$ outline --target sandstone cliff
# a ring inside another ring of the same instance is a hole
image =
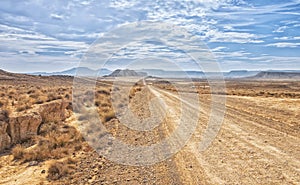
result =
[[[13,113],[9,117],[7,112],[3,111],[0,112],[0,152],[7,148],[8,148],[17,143],[19,143],[34,136],[38,134],[38,130],[40,126],[44,123],[51,122],[57,122],[62,121],[69,117],[70,113],[67,109],[69,103],[64,101],[58,100],[60,101],[55,101],[43,104],[35,107],[28,112]]]

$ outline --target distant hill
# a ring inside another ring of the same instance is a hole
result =
[[[28,78],[32,77],[30,75],[22,74],[13,73],[5,71],[0,69],[0,79],[3,80],[12,80],[24,78],[26,77]]]
[[[120,69],[118,69],[114,71],[110,74],[106,76],[109,77],[127,77],[142,76],[147,76],[147,73],[143,72],[137,72],[133,70],[126,69],[122,70]]]
[[[137,71],[143,72],[147,72],[147,74],[151,76],[171,78],[213,78],[217,77],[224,76],[224,78],[240,78],[253,76],[259,73],[261,71],[253,71],[241,70],[226,72],[213,72],[193,71],[170,71],[155,69],[143,69]]]
[[[227,78],[238,78],[249,77],[257,75],[260,71],[255,71],[239,70],[234,70],[227,73],[224,73],[224,76]]]
[[[143,69],[141,70],[136,70],[139,72],[144,72],[148,74],[150,76],[162,77],[169,78],[188,78],[186,77],[195,78],[200,78],[204,77],[204,73],[201,71],[169,71],[158,69]]]
[[[45,72],[27,73],[31,75],[52,76],[75,76],[76,74],[82,76],[107,76],[111,77],[142,76],[150,76],[164,78],[218,78],[223,75],[225,79],[251,78],[252,79],[256,78],[257,79],[295,79],[293,78],[299,79],[300,71],[288,70],[279,70],[257,71],[235,70],[228,72],[214,72],[192,71],[172,71],[157,69],[150,69],[132,70],[128,69],[122,70],[119,69],[112,72],[113,71],[103,68],[104,69],[95,70],[85,67],[80,67],[76,68],[73,68],[65,71],[48,73]],[[0,75],[5,72],[2,70],[0,70]],[[16,73],[12,76],[17,75]]]
[[[96,76],[94,75],[102,76],[110,74],[111,72],[110,70],[103,68],[105,69],[93,70],[92,69],[85,67],[77,67],[79,68],[74,68],[67,70],[59,72],[45,73],[47,72],[41,72],[29,73],[32,75],[52,76],[62,75],[65,76],[75,76],[77,74],[81,76]]]
[[[250,78],[261,79],[300,79],[300,72],[281,72],[267,71],[263,71],[252,77]]]

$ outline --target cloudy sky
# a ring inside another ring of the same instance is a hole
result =
[[[160,21],[175,24],[186,29],[189,33],[200,37],[215,55],[223,71],[242,69],[255,70],[278,69],[300,69],[300,0],[254,0],[250,1],[242,0],[110,0],[73,0],[67,1],[55,0],[51,1],[45,0],[0,0],[0,68],[14,72],[59,71],[77,66],[81,58],[93,42],[104,34],[122,25],[139,21]]]

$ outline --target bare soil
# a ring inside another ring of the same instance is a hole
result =
[[[226,112],[224,121],[218,134],[208,149],[202,152],[198,150],[198,145],[207,126],[211,109],[211,96],[208,82],[202,81],[195,83],[200,100],[200,116],[196,130],[185,146],[178,152],[171,157],[161,162],[147,166],[127,166],[116,163],[100,155],[83,140],[81,148],[59,159],[49,159],[39,162],[35,165],[29,162],[24,163],[13,158],[10,149],[0,156],[0,184],[128,184],[300,184],[300,90],[300,82],[292,81],[235,81],[226,81],[227,90],[225,94],[221,93],[215,96],[226,96]],[[112,106],[109,95],[112,88],[112,81],[100,81],[97,86],[96,105],[106,128],[113,136],[129,144],[136,145],[150,145],[161,141],[169,136],[177,128],[181,113],[180,107],[182,103],[178,93],[171,84],[160,82],[149,82],[136,84],[131,93],[129,106],[135,115],[142,119],[150,117],[149,103],[159,96],[163,99],[167,107],[167,115],[157,127],[149,132],[132,130],[121,124],[112,111]],[[0,87],[5,95],[15,88],[25,87],[29,84],[31,89],[46,89],[45,80],[53,84],[53,78],[45,79],[30,77],[30,84],[23,75],[22,80],[16,86],[8,79],[3,80]],[[64,161],[68,158],[73,160],[68,172],[56,179],[49,179],[49,168],[53,162]],[[63,77],[54,78],[58,82],[54,89],[65,88],[61,95],[65,96],[72,87],[72,79],[68,78],[67,83],[63,83]],[[62,124],[77,128],[77,118],[73,115]],[[190,90],[190,84],[179,82],[186,89],[183,93],[188,97],[190,93],[195,93]],[[10,107],[14,97],[5,101],[6,96],[2,96],[3,102],[11,103],[2,107]],[[193,104],[186,106],[191,109],[191,119],[195,119]],[[25,91],[17,91],[18,96],[24,95]],[[221,110],[222,105],[215,102]],[[11,107],[11,111],[16,111]]]

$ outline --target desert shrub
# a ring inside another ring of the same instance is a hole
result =
[[[61,99],[61,96],[58,96],[53,93],[49,93],[47,96],[48,100],[46,101],[48,102],[59,99]]]
[[[16,90],[11,90],[11,92],[10,90],[8,94],[11,95],[15,95],[16,94]]]
[[[12,150],[12,154],[14,158],[14,160],[19,160],[23,158],[25,154],[25,148],[21,145],[19,144],[15,146]]]
[[[110,95],[110,94],[109,90],[105,89],[100,89],[102,90],[98,90],[97,93],[99,94]]]
[[[33,99],[36,99],[40,96],[37,94],[30,94],[29,97]]]
[[[24,104],[26,105],[21,105],[16,108],[17,113],[18,112],[22,112],[22,111],[30,109],[32,107],[28,104]]]
[[[74,163],[76,162],[70,158],[65,161],[61,162],[59,161],[53,161],[50,165],[49,169],[48,170],[48,177],[47,175],[48,180],[57,180],[70,174],[73,172],[74,172],[75,167]]]
[[[115,112],[111,110],[110,111],[104,114],[103,117],[103,121],[106,122],[110,121],[111,119],[116,118]]]
[[[3,121],[8,122],[10,112],[7,110],[0,110],[0,120]]]
[[[70,99],[70,95],[68,94],[66,94],[65,97],[66,99]]]
[[[132,88],[131,87],[129,94],[129,98],[132,99],[135,95],[136,93],[142,90],[142,88],[137,86],[136,86]]]
[[[35,100],[37,101],[33,102],[36,104],[43,104],[44,102],[44,100],[43,100],[39,98]]]
[[[102,104],[101,103],[100,101],[95,101],[95,104],[93,104],[97,107],[98,107]]]
[[[32,89],[28,91],[27,94],[34,94],[36,91],[33,89]]]
[[[73,127],[66,125],[55,126],[54,122],[52,125],[42,128],[43,129],[40,135],[35,138],[36,145],[30,148],[26,149],[19,145],[14,148],[13,151],[14,158],[22,162],[39,161],[44,161],[50,159],[59,159],[67,156],[76,151],[80,150],[83,139],[77,130]]]

